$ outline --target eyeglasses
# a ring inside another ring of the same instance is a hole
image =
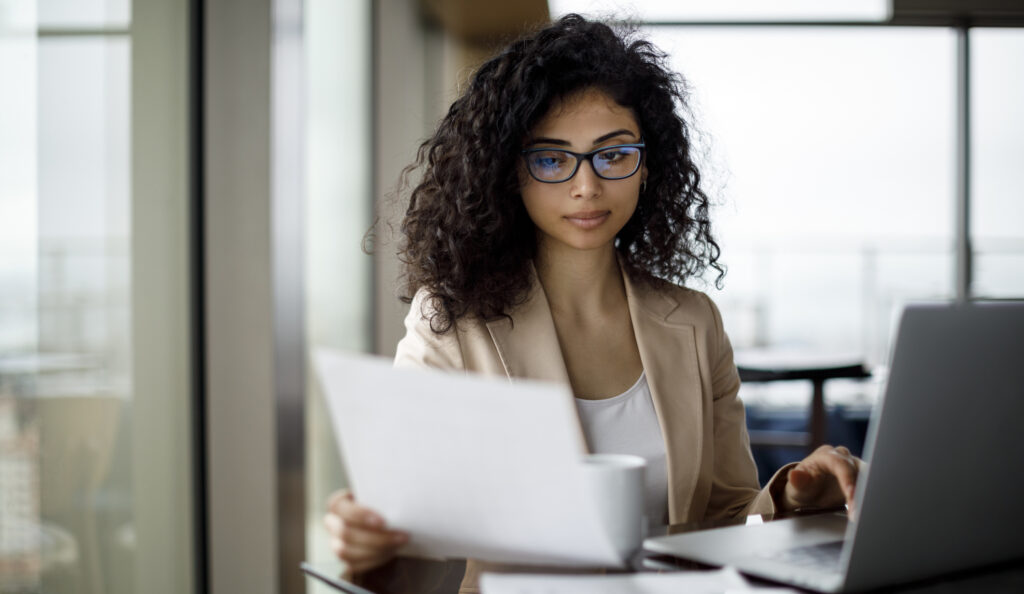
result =
[[[615,180],[627,178],[635,174],[639,169],[645,144],[641,143],[615,145],[601,148],[587,153],[578,153],[564,149],[546,148],[536,148],[524,149],[521,153],[524,157],[530,175],[539,182],[548,183],[559,183],[571,179],[577,172],[582,161],[589,161],[596,175],[602,179]]]

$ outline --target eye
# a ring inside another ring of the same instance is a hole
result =
[[[545,169],[556,169],[562,167],[568,160],[567,154],[557,151],[539,151],[531,154],[529,160],[531,167]]]
[[[627,148],[615,148],[599,152],[596,156],[597,159],[606,164],[610,165],[627,158],[632,154],[635,149]]]

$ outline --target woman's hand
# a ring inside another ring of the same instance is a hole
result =
[[[375,512],[356,503],[350,491],[346,489],[338,491],[331,495],[328,501],[328,511],[324,518],[325,525],[331,536],[332,548],[338,558],[345,562],[351,572],[357,573],[376,568],[393,558],[397,549],[410,540],[407,533],[386,529],[383,518]]]
[[[852,519],[854,511],[854,496],[857,479],[862,462],[842,446],[835,448],[826,445],[818,448],[789,471],[782,497],[777,498],[777,502],[785,512],[801,508],[820,508],[837,507],[846,503]]]

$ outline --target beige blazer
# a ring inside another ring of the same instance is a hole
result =
[[[775,511],[768,489],[760,490],[746,430],[744,406],[737,395],[740,383],[729,342],[716,305],[703,293],[665,283],[655,288],[643,283],[635,284],[623,273],[630,314],[639,351],[665,442],[667,459],[669,522],[676,523]],[[549,305],[540,283],[536,281],[526,302],[509,313],[512,319],[491,320],[465,319],[445,335],[434,334],[422,314],[423,292],[417,295],[405,321],[407,333],[397,346],[395,365],[459,370],[509,378],[525,378],[570,384]],[[482,564],[470,561],[461,592],[474,592]]]

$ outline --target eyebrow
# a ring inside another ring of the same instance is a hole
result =
[[[538,137],[530,140],[525,146],[531,146],[537,144],[552,144],[562,146],[569,146],[572,144],[566,140],[544,137]],[[594,146],[614,137],[622,135],[628,135],[635,138],[638,136],[633,132],[626,129],[621,129],[603,135],[593,141]]]

